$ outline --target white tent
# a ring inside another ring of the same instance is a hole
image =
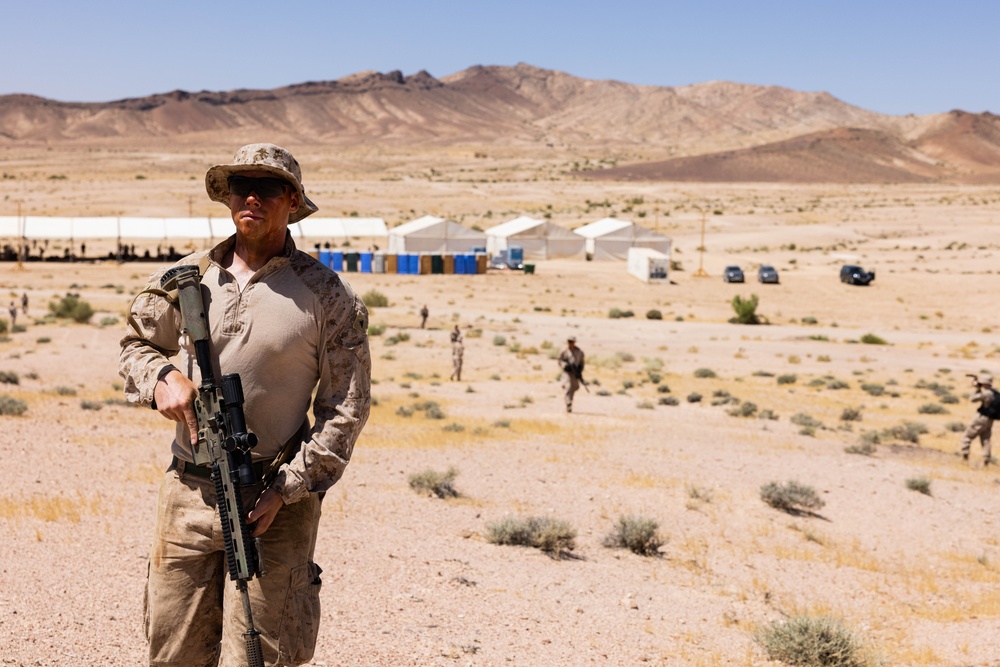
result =
[[[586,251],[595,260],[627,260],[628,249],[634,247],[651,248],[669,256],[672,242],[668,237],[630,222],[611,218],[605,218],[572,230],[586,239]]]
[[[309,217],[289,226],[294,238],[299,239],[332,240],[345,240],[352,237],[383,238],[388,237],[388,231],[383,218],[317,218]]]
[[[525,216],[522,216],[485,230],[487,252],[491,255],[498,255],[499,251],[514,246],[524,248],[524,259],[549,259],[579,256],[583,254],[585,247],[585,240],[573,232],[553,223]]]
[[[388,236],[388,250],[389,254],[412,253],[434,253],[438,254],[457,253],[466,253],[477,247],[485,247],[486,237],[484,233],[467,228],[454,222],[433,216],[424,216],[390,230]]]

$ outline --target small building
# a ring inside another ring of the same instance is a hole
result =
[[[668,275],[670,262],[669,255],[650,248],[629,248],[627,262],[627,269],[630,274],[647,283],[669,283]]]

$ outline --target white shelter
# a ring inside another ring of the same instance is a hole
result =
[[[522,216],[485,230],[487,252],[492,256],[512,246],[523,247],[524,259],[549,259],[575,257],[584,254],[586,240],[571,231],[551,222]]]
[[[668,237],[630,222],[613,218],[604,218],[578,228],[572,231],[586,239],[586,251],[595,260],[626,260],[629,248],[636,247],[650,248],[669,255],[671,247],[671,241]]]
[[[433,216],[425,216],[388,230],[388,254],[425,253],[445,254],[454,253],[466,253],[477,247],[486,247],[486,235],[482,232],[470,229],[452,221]]]
[[[318,218],[310,217],[288,226],[295,240],[346,242],[350,238],[361,238],[384,239],[388,236],[388,231],[383,218]]]
[[[629,274],[646,283],[669,283],[669,256],[656,250],[649,248],[633,247],[628,250],[627,267]]]

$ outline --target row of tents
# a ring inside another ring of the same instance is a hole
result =
[[[482,249],[494,256],[513,247],[522,247],[525,261],[588,256],[596,260],[626,260],[629,248],[648,248],[670,255],[671,242],[668,237],[631,222],[614,218],[604,218],[571,230],[545,220],[522,216],[483,231],[476,230],[437,216],[425,216],[388,230],[382,218],[308,218],[290,226],[294,238],[305,248],[313,243],[346,241],[355,238],[372,239],[375,244],[384,239],[389,254],[429,253],[441,255],[474,252]],[[85,240],[89,239],[154,240],[166,242],[195,239],[224,239],[236,231],[230,218],[65,218],[26,216],[21,218],[0,216],[0,238]]]

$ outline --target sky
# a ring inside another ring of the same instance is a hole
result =
[[[67,102],[101,102],[173,91],[268,89],[307,81],[334,80],[363,70],[417,72],[423,69],[440,78],[475,65],[513,65],[522,62],[588,79],[611,79],[640,85],[679,86],[717,80],[827,92],[852,105],[892,115],[943,113],[954,109],[1000,113],[1000,3],[996,0],[772,0],[589,0],[480,2],[476,0],[335,0],[319,1],[199,0],[144,1],[6,0],[0,6],[0,94],[25,93]]]

